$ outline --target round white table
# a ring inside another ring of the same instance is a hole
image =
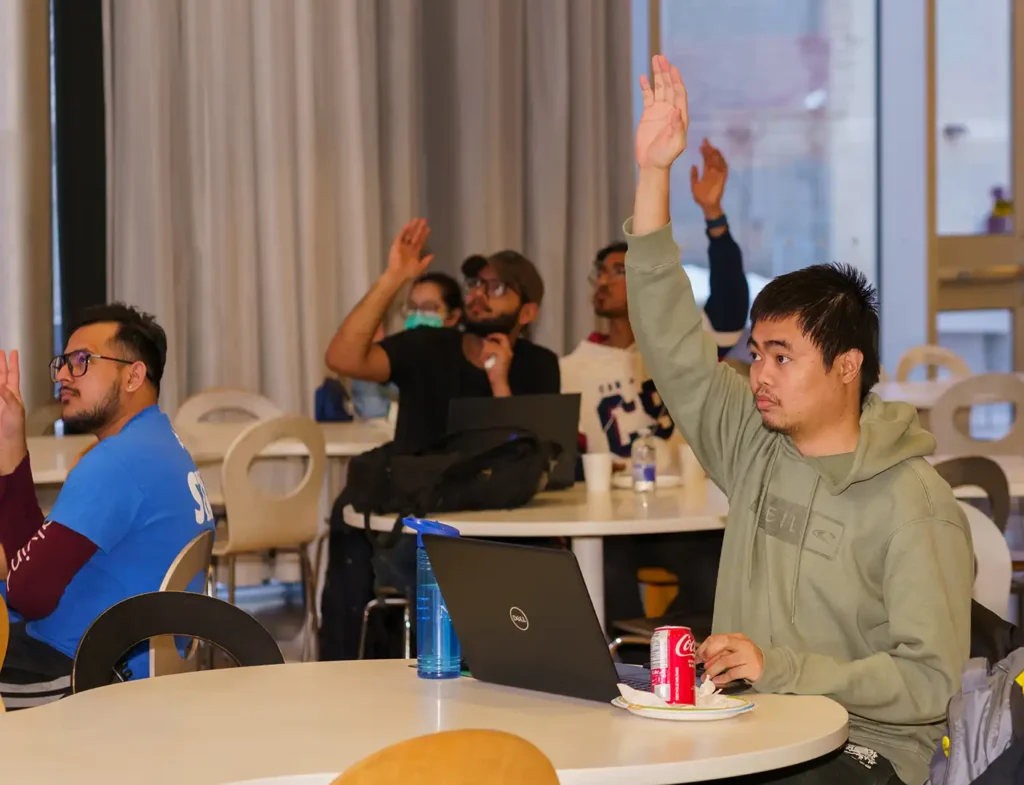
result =
[[[95,689],[43,707],[0,715],[0,758],[5,782],[73,782],[79,785],[182,785],[214,785],[272,778],[326,785],[341,772],[373,752],[405,739],[444,730],[471,728],[498,729],[522,736],[539,747],[553,761],[562,783],[659,785],[733,777],[798,764],[835,750],[846,740],[848,716],[840,705],[824,697],[756,696],[757,709],[733,720],[704,723],[670,723],[639,718],[608,705],[495,686],[466,678],[440,682],[420,680],[404,660],[377,660],[227,669],[144,680]]]
[[[695,484],[673,489],[660,489],[651,494],[639,495],[630,490],[613,490],[609,493],[588,494],[584,484],[578,483],[568,490],[540,493],[527,505],[518,509],[440,514],[436,518],[458,528],[461,535],[476,538],[499,537],[569,537],[600,622],[604,627],[603,536],[702,531],[724,528],[729,506],[725,495],[709,481],[702,480]],[[374,531],[390,531],[394,524],[394,516],[372,516],[370,524]],[[363,516],[349,508],[345,510],[345,522],[356,527],[364,526]]]

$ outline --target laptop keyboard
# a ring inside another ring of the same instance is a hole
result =
[[[651,675],[649,669],[642,666],[621,664],[617,663],[616,666],[617,677],[620,683],[623,683],[632,688],[642,691],[651,691]]]

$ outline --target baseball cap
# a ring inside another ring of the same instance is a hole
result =
[[[487,257],[480,255],[471,256],[462,263],[461,272],[467,278],[476,277],[485,266],[490,266],[495,272],[499,280],[517,291],[524,302],[531,302],[540,305],[544,294],[544,286],[541,276],[533,264],[520,253],[510,250],[504,250]]]

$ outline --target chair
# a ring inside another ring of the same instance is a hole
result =
[[[215,534],[211,531],[204,531],[187,544],[171,564],[160,586],[160,591],[187,591],[190,583],[199,575],[203,576],[204,590],[208,577]],[[194,671],[197,667],[195,653],[197,647],[193,644],[183,658],[171,636],[163,636],[152,639],[149,646],[150,657],[149,672],[152,677]]]
[[[74,660],[71,680],[72,694],[100,687],[123,680],[118,668],[126,654],[140,644],[156,636],[177,635],[195,638],[218,647],[241,667],[284,664],[284,659],[273,637],[253,617],[236,607],[215,598],[192,592],[165,591],[147,593],[131,597],[109,608],[91,624],[80,642]]]
[[[307,549],[318,539],[319,521],[319,499],[326,469],[326,451],[323,431],[319,425],[306,417],[288,415],[251,425],[236,438],[226,454],[222,471],[222,481],[225,504],[229,515],[224,538],[216,540],[213,550],[214,557],[226,559],[228,573],[228,600],[233,604],[235,597],[235,557],[239,554],[272,550],[297,552],[304,586],[305,613],[303,657],[315,659],[316,620],[315,575]],[[304,477],[295,488],[283,496],[271,496],[251,482],[249,474],[252,464],[266,447],[278,441],[290,439],[302,441],[310,456]]]
[[[1011,496],[1007,478],[999,464],[988,458],[977,456],[968,456],[944,461],[933,466],[938,474],[953,488],[968,486],[974,486],[983,490],[988,498],[989,506],[989,516],[1001,533],[1005,533],[1011,510]]]
[[[239,419],[238,415],[242,415],[241,419],[265,420],[280,416],[283,412],[271,401],[265,397],[256,393],[244,390],[228,388],[216,388],[197,393],[181,404],[174,418],[175,427],[187,428],[188,425],[197,425],[216,417],[234,415],[234,419]]]
[[[1019,454],[1024,453],[1024,426],[1019,415],[1024,411],[1024,383],[1015,374],[989,373],[969,377],[956,382],[939,397],[929,413],[930,428],[937,441],[937,453],[953,456]],[[999,440],[976,440],[958,426],[955,418],[958,412],[978,404],[1008,402],[1014,406],[1015,416],[1009,432]]]
[[[387,747],[357,763],[334,780],[332,785],[403,785],[408,782],[423,785],[557,785],[559,779],[553,765],[541,750],[521,737],[495,730],[455,730],[417,737]]]
[[[390,608],[401,608],[403,612],[403,643],[404,657],[408,660],[411,656],[411,601],[396,589],[389,587],[382,587],[379,591],[379,596],[368,602],[364,609],[361,627],[358,652],[358,659],[364,659],[366,648],[370,615],[372,611]]]
[[[922,345],[908,349],[899,360],[895,378],[897,382],[903,382],[908,380],[911,372],[919,366],[924,365],[929,367],[944,368],[955,378],[963,378],[971,375],[970,369],[966,362],[957,354],[943,347],[935,345]]]
[[[63,411],[62,404],[58,401],[49,401],[49,402],[33,410],[26,416],[26,436],[47,436],[54,435],[56,422],[62,419]]]
[[[0,668],[4,662],[9,641],[9,635],[10,633],[8,611],[4,597],[0,594]],[[5,707],[1,698],[0,701],[0,713],[5,713]]]
[[[976,564],[973,598],[980,604],[1007,620],[1012,577],[1012,561],[1009,547],[1003,534],[989,517],[975,507],[961,501],[960,506],[964,511],[971,529]]]

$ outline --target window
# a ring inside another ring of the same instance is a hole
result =
[[[862,0],[634,0],[634,80],[649,68],[649,41],[660,41],[661,50],[680,68],[687,86],[690,104],[689,148],[673,171],[671,214],[686,265],[707,266],[702,214],[690,198],[689,169],[699,158],[700,141],[705,137],[723,150],[731,169],[723,205],[733,233],[742,248],[753,296],[766,279],[818,262],[845,261],[862,269],[872,282],[877,281],[876,4]]]

